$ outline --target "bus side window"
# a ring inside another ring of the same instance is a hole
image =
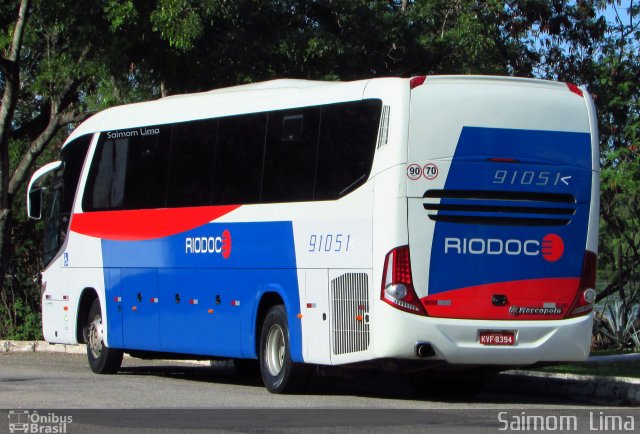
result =
[[[128,150],[129,138],[107,139],[106,135],[102,132],[92,163],[83,200],[83,210],[88,211],[122,209],[124,195],[124,185]]]
[[[213,204],[244,204],[259,203],[260,195],[267,115],[263,113],[255,114],[225,117],[218,120],[218,135],[215,154],[213,192]]]
[[[171,149],[170,170],[167,197],[167,207],[198,206],[205,206],[211,203],[213,177],[213,164],[217,127],[217,119],[210,119],[173,124]]]
[[[61,227],[62,219],[61,205],[62,187],[61,177],[56,174],[54,178],[49,180],[48,185],[44,190],[44,224],[43,238],[44,242],[43,257],[43,264],[48,265],[55,256],[64,240],[64,234],[66,237],[66,232],[65,228]]]
[[[124,198],[124,209],[138,209],[161,208],[165,207],[169,172],[169,149],[171,138],[171,126],[146,127],[147,134],[129,138],[129,143]]]
[[[261,197],[263,203],[313,200],[313,189],[320,117],[320,109],[316,107],[309,108],[270,112],[269,116]]]
[[[63,191],[61,209],[62,215],[67,217],[71,214],[74,200],[82,168],[83,167],[87,152],[93,136],[91,133],[80,137],[67,144],[62,150],[61,154],[61,158],[64,163],[63,178]]]
[[[364,100],[361,101],[342,103],[323,106],[315,188],[315,200],[327,200],[336,199],[346,194],[366,182],[370,172],[374,156],[381,111],[381,100]]]

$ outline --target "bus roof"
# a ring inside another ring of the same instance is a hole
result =
[[[77,127],[68,138],[65,144],[82,135],[103,131],[158,125],[171,122],[178,122],[282,108],[335,102],[338,92],[344,100],[359,100],[369,80],[351,82],[302,80],[298,79],[279,79],[269,81],[228,87],[197,93],[168,96],[157,100],[123,105],[106,109],[89,118]]]
[[[117,106],[101,111],[80,124],[66,140],[65,144],[80,136],[97,132],[143,127],[239,114],[323,104],[361,99],[367,84],[371,81],[389,80],[389,84],[411,79],[385,78],[376,78],[351,82],[306,80],[300,79],[279,79],[223,88],[197,93],[169,96],[156,100]],[[433,84],[443,84],[447,83],[499,85],[504,84],[552,88],[567,88],[564,83],[535,79],[512,77],[488,76],[428,76],[426,83]]]

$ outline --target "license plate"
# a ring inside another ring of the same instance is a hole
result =
[[[510,346],[515,345],[515,332],[511,331],[479,331],[479,341],[482,345],[505,346]]]

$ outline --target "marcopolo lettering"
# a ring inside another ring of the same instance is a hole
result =
[[[558,315],[562,314],[562,309],[558,307],[532,307],[514,306],[509,307],[509,313],[514,316],[518,316],[522,314],[535,315]]]

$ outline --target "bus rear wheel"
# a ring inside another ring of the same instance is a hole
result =
[[[124,351],[106,347],[104,340],[103,324],[102,320],[100,303],[98,299],[94,299],[88,314],[87,325],[84,329],[83,333],[87,347],[87,356],[90,368],[94,373],[101,374],[116,374],[121,365]]]
[[[268,391],[272,393],[295,393],[303,391],[309,383],[311,372],[309,365],[295,363],[291,360],[288,322],[285,308],[281,305],[276,305],[270,309],[263,323],[260,341],[260,370],[263,381]]]

